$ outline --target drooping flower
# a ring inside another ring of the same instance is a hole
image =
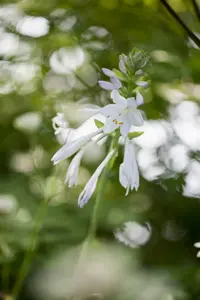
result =
[[[68,183],[68,187],[70,188],[75,185],[77,184],[78,174],[79,169],[81,160],[84,153],[84,151],[82,148],[74,157],[70,163],[66,176],[65,183]]]
[[[110,104],[100,109],[100,113],[107,117],[104,128],[104,133],[109,133],[120,127],[120,131],[123,136],[127,135],[131,127],[131,125],[139,126],[143,125],[143,118],[141,113],[137,108],[138,105],[142,104],[142,95],[139,93],[137,94],[136,99],[134,97],[128,98],[127,99],[121,96],[117,90],[113,90],[111,94],[111,98],[113,99],[114,104]]]
[[[125,145],[124,157],[123,162],[120,166],[119,175],[119,179],[120,183],[126,190],[126,195],[128,195],[129,191],[129,190],[133,190],[134,188],[137,190],[139,186],[139,172],[136,158],[135,154],[133,141],[126,138]]]
[[[94,137],[100,133],[102,132],[102,128],[101,128],[96,131],[72,141],[71,143],[68,143],[61,147],[54,155],[51,160],[52,162],[53,160],[54,165],[59,163],[61,161],[68,158],[74,154],[82,147],[86,144]]]
[[[79,196],[78,201],[78,206],[82,208],[89,200],[94,192],[95,191],[99,176],[100,176],[103,170],[114,154],[115,150],[114,149],[110,151],[102,162],[98,167],[89,180],[84,189]]]
[[[53,128],[55,131],[55,135],[56,135],[60,134],[63,130],[67,129],[68,125],[68,122],[65,120],[64,115],[63,113],[57,113],[57,115],[56,116],[52,118],[52,124]]]

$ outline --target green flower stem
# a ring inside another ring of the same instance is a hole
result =
[[[90,225],[87,236],[84,242],[83,243],[78,261],[76,265],[76,267],[75,274],[81,263],[88,251],[88,249],[92,241],[95,236],[98,223],[98,212],[101,200],[102,200],[104,195],[106,183],[107,183],[107,176],[114,163],[117,156],[119,134],[120,133],[116,132],[112,139],[109,149],[108,153],[109,152],[115,148],[115,152],[114,152],[112,157],[109,162],[104,169],[103,173],[100,177],[97,192],[97,196],[95,202],[93,211]]]
[[[30,235],[29,247],[27,252],[26,253],[18,274],[16,281],[13,288],[12,295],[12,300],[16,300],[18,296],[24,281],[30,269],[32,260],[37,246],[38,236],[42,226],[44,218],[45,218],[47,211],[49,201],[45,200],[47,201],[42,201],[42,202],[38,210],[31,234]]]

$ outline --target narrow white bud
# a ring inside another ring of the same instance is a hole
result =
[[[103,170],[109,161],[112,157],[114,153],[114,150],[111,150],[102,162],[98,167],[89,180],[84,189],[79,196],[78,201],[78,206],[82,208],[89,200],[94,192],[95,191],[99,176],[100,176]]]

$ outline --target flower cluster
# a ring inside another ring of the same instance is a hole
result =
[[[137,190],[139,186],[139,174],[133,139],[144,132],[131,131],[134,126],[142,126],[144,121],[142,112],[139,108],[144,102],[142,94],[142,89],[148,87],[147,76],[143,70],[148,62],[148,56],[143,52],[136,50],[135,50],[127,56],[123,54],[119,56],[119,70],[111,70],[103,68],[103,73],[110,78],[110,81],[99,81],[100,88],[111,91],[110,96],[112,103],[94,110],[94,114],[99,114],[103,117],[104,122],[94,118],[97,129],[96,131],[71,141],[69,140],[56,152],[52,158],[53,163],[57,164],[61,161],[70,157],[75,154],[69,166],[66,176],[65,182],[71,187],[77,184],[77,180],[80,163],[85,150],[88,144],[91,140],[99,144],[105,137],[110,137],[112,140],[110,149],[107,155],[91,177],[79,197],[78,202],[79,207],[83,207],[91,197],[96,187],[99,177],[106,166],[116,155],[118,151],[118,142],[121,136],[124,141],[124,158],[119,168],[119,179],[120,183],[126,190],[126,195],[135,188]],[[64,121],[61,114],[53,119],[53,126],[57,134],[64,129],[68,125]]]

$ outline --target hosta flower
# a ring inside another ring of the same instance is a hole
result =
[[[125,146],[124,157],[123,163],[120,165],[119,176],[119,180],[121,184],[126,190],[126,195],[128,195],[129,191],[129,190],[133,190],[134,188],[137,190],[139,186],[139,174],[138,167],[135,154],[133,141],[127,138],[125,142]]]
[[[134,138],[139,136],[143,132],[129,132],[132,126],[142,126],[144,121],[142,114],[138,107],[144,103],[143,96],[138,92],[139,86],[144,88],[148,86],[148,82],[144,80],[147,78],[141,68],[148,62],[145,58],[145,53],[141,52],[136,49],[127,56],[123,54],[119,56],[119,70],[113,71],[106,68],[102,69],[103,73],[108,77],[110,81],[99,81],[99,86],[106,90],[111,90],[111,96],[113,103],[101,108],[95,105],[86,106],[82,106],[81,111],[88,113],[88,118],[87,122],[92,120],[93,123],[89,127],[89,134],[86,134],[85,130],[82,125],[78,129],[67,128],[68,124],[64,119],[64,115],[60,113],[52,119],[54,131],[56,135],[60,133],[65,133],[65,144],[56,152],[52,158],[52,163],[57,164],[63,160],[68,158],[75,154],[70,164],[66,174],[65,182],[70,187],[77,184],[78,173],[82,157],[85,149],[91,140],[99,145],[107,139],[107,137],[111,138],[114,149],[110,151],[91,177],[78,199],[78,203],[79,207],[83,207],[88,202],[95,190],[99,177],[103,170],[118,148],[118,144],[121,137],[125,142],[124,158],[119,170],[119,180],[121,184],[126,190],[126,195],[135,188],[137,190],[139,186],[139,172],[135,154],[133,141],[129,140],[130,137]],[[100,129],[91,132],[92,125]],[[118,129],[115,135],[110,133]],[[100,120],[96,119],[98,115]],[[136,95],[134,98],[130,96]],[[66,135],[66,131],[70,134]],[[126,98],[127,95],[131,97]]]
[[[70,143],[68,143],[61,147],[54,155],[51,160],[54,164],[58,164],[61,161],[68,158],[73,155],[86,144],[93,138],[103,131],[100,129],[96,131],[87,135],[81,137],[75,140],[74,140]]]
[[[77,184],[78,174],[81,160],[84,153],[84,151],[82,148],[74,157],[71,162],[68,168],[68,170],[66,176],[65,183],[68,183],[68,187],[70,188],[75,185]]]
[[[68,122],[65,120],[64,115],[63,113],[57,113],[57,115],[53,118],[52,119],[52,125],[55,131],[55,135],[58,135],[59,134],[68,127]]]
[[[136,99],[134,97],[128,98],[127,99],[121,96],[117,90],[113,90],[111,94],[111,98],[113,99],[114,104],[110,104],[100,109],[100,113],[107,117],[104,128],[104,133],[109,133],[120,127],[120,131],[123,136],[127,135],[131,127],[131,125],[139,126],[143,125],[143,118],[141,113],[137,108],[138,105],[142,104],[143,100],[142,95],[139,93],[137,94]]]
[[[94,192],[95,191],[99,176],[100,176],[103,170],[112,157],[115,151],[113,150],[111,150],[107,155],[100,165],[98,167],[89,180],[84,189],[80,195],[78,199],[78,206],[82,208],[89,200]]]

